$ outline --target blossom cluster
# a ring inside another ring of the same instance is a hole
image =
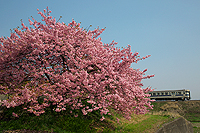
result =
[[[81,110],[84,116],[88,113],[99,109],[102,116],[101,120],[104,120],[104,115],[109,114],[109,108],[112,108],[119,112],[123,113],[126,118],[130,118],[131,113],[141,114],[146,112],[153,107],[151,106],[148,92],[152,90],[150,88],[142,89],[142,85],[141,80],[155,76],[153,75],[144,76],[147,69],[143,71],[131,68],[131,64],[149,57],[149,56],[140,58],[137,52],[132,54],[130,45],[127,47],[122,49],[114,47],[117,43],[113,41],[109,44],[103,44],[99,35],[105,30],[98,28],[92,31],[87,31],[80,27],[80,23],[76,23],[73,19],[67,26],[65,23],[56,22],[56,20],[50,16],[51,11],[47,8],[44,12],[37,11],[42,17],[43,22],[39,22],[32,18],[29,22],[32,27],[27,27],[22,21],[22,30],[15,29],[15,33],[11,33],[11,36],[6,38],[0,37],[0,94],[9,94],[10,98],[1,102],[8,108],[23,105],[27,105],[24,109],[38,116],[43,113],[45,113],[44,109],[50,106],[50,103],[56,106],[55,111],[59,112],[66,109],[66,106],[70,106],[70,111],[72,114],[74,110]],[[38,98],[43,96],[43,102],[39,103]],[[18,115],[13,112],[14,117],[18,117]],[[74,117],[78,117],[76,113]]]

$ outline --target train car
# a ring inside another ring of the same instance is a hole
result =
[[[191,99],[190,94],[190,90],[183,89],[181,90],[169,90],[159,91],[155,91],[149,92],[150,96],[151,94],[150,99],[155,100],[174,100],[178,101],[179,100],[184,100],[182,101],[186,100],[190,100]]]

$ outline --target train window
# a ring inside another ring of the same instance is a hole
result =
[[[157,93],[153,93],[154,97],[156,94]]]
[[[161,95],[164,95],[164,93],[161,93]]]
[[[188,92],[187,90],[185,93],[185,96],[189,96],[190,94],[189,90]]]
[[[188,94],[191,92],[187,91],[184,93]]]
[[[165,95],[168,95],[168,92],[165,92]]]
[[[178,92],[178,94],[181,94],[181,92]]]

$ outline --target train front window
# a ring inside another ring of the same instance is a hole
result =
[[[185,93],[186,96],[189,96],[190,94],[189,90],[188,92],[187,90]]]

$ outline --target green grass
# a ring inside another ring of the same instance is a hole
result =
[[[116,128],[116,132],[123,132],[130,133],[128,132],[137,133],[144,133],[142,132],[149,133],[154,132],[162,126],[162,124],[163,124],[172,120],[173,119],[169,119],[169,117],[165,116],[151,115],[147,114],[145,115],[147,118],[139,122],[135,123],[126,123],[120,126],[118,126],[117,130]]]
[[[22,112],[23,111],[19,111],[21,107],[17,107],[15,108],[10,108],[5,110],[1,119],[0,124],[0,131],[1,133],[4,129],[5,130],[28,129],[40,131],[49,131],[49,132],[53,130],[53,132],[95,132],[99,130],[98,128],[100,128],[103,126],[105,131],[110,130],[110,123],[106,121],[100,121],[101,115],[100,117],[99,112],[88,113],[90,114],[86,116],[82,115],[80,111],[78,112],[79,111],[75,112],[80,115],[77,117],[73,117],[75,116],[65,111],[58,113],[53,111],[49,111],[51,110],[47,108],[45,113],[39,116],[36,116],[33,114],[23,112],[23,114],[19,118],[15,118],[12,116],[12,112]]]
[[[19,106],[14,108],[5,109],[3,114],[0,118],[1,119],[0,124],[0,133],[4,130],[17,130],[24,129],[38,131],[46,131],[60,133],[90,133],[122,133],[120,132],[129,133],[153,133],[160,128],[163,124],[173,120],[179,117],[175,112],[165,111],[160,108],[166,104],[169,104],[169,107],[174,107],[170,105],[175,103],[159,102],[152,102],[154,108],[149,114],[143,115],[138,115],[132,114],[132,118],[129,120],[125,119],[122,115],[117,113],[113,110],[111,110],[112,116],[106,115],[104,121],[100,121],[101,116],[98,111],[87,114],[89,115],[84,116],[81,111],[77,111],[74,113],[79,115],[78,117],[74,117],[74,115],[66,111],[59,112],[59,113],[52,111],[53,106],[46,108],[45,113],[39,116],[35,116],[34,114],[22,111],[23,106]],[[180,102],[176,103],[181,107],[180,109],[182,114],[180,114],[193,123],[193,128],[195,133],[200,132],[199,120],[200,120],[199,109],[196,102],[191,107],[190,103],[184,102]],[[19,114],[23,114],[18,118],[12,117],[12,112]],[[119,117],[120,123],[115,120]]]
[[[158,111],[156,112],[161,111],[161,108],[159,108],[167,103],[168,102],[162,101],[164,102],[154,102],[150,103],[155,107],[153,107],[153,111]]]
[[[193,129],[194,133],[200,133],[200,123],[198,122],[192,122],[193,126]]]
[[[139,133],[144,132],[148,133],[152,133],[156,131],[164,123],[168,122],[172,120],[170,117],[166,116],[150,115],[151,114],[141,115],[134,115],[133,113],[131,120],[129,120],[125,119],[122,115],[118,114],[113,110],[111,110],[111,113],[113,113],[113,117],[108,115],[104,117],[107,118],[103,121],[99,121],[101,117],[98,111],[90,113],[89,114],[85,116],[79,111],[75,112],[80,116],[76,117],[66,111],[59,112],[59,113],[52,111],[51,110],[52,107],[47,108],[45,113],[40,115],[41,116],[35,116],[34,114],[22,111],[22,106],[18,106],[20,107],[5,109],[2,117],[0,123],[0,133],[4,130],[15,130],[26,129],[38,131],[46,131],[60,133],[83,133],[81,132],[90,133],[96,133],[100,132],[105,133],[112,133],[119,132],[130,133],[128,132]],[[19,114],[23,115],[18,118],[16,118],[12,116],[12,111]],[[120,123],[117,123],[116,118],[120,118]]]
[[[194,107],[193,108],[189,108],[186,112],[185,110],[185,114],[184,116],[188,121],[195,122],[200,122],[200,108],[196,109],[198,108]]]
[[[193,127],[193,129],[194,133],[199,133],[200,131],[200,127]]]

